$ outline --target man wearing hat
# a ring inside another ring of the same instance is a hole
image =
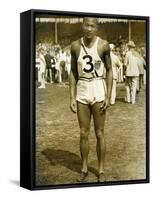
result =
[[[126,81],[125,82],[126,94],[125,101],[128,103],[136,104],[135,103],[136,96],[137,80],[139,76],[138,60],[138,56],[136,51],[135,50],[135,43],[133,41],[129,41],[128,46],[128,52],[126,54],[124,62],[125,68]]]

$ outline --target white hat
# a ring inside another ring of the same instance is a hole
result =
[[[127,45],[130,47],[134,47],[133,48],[135,47],[135,43],[133,41],[129,41]]]
[[[115,46],[114,44],[109,44],[110,50],[112,50],[116,47]]]

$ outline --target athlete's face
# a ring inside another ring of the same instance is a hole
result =
[[[84,36],[85,37],[89,39],[93,38],[96,34],[97,30],[97,23],[96,18],[85,18],[83,22],[83,28],[82,26],[83,30]]]

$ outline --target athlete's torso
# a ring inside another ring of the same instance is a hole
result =
[[[81,44],[80,53],[77,60],[78,76],[79,80],[81,78],[85,78],[89,79],[97,77],[102,77],[103,75],[104,68],[104,64],[98,53],[97,49],[98,47],[98,42],[100,38],[98,37],[96,37],[96,39],[94,43],[91,48],[86,47],[84,43],[83,38],[81,38]]]

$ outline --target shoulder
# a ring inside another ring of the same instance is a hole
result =
[[[108,41],[103,39],[99,37],[98,46],[103,52],[110,52],[110,49]]]
[[[109,44],[107,40],[103,40],[103,39],[99,37],[99,43],[105,47],[110,45]]]
[[[80,39],[79,40],[73,41],[71,45],[71,51],[76,51],[79,47],[80,49],[81,44]]]
[[[72,41],[71,48],[71,56],[73,56],[73,55],[77,57],[75,58],[78,58],[80,53],[81,44],[81,40],[79,40],[81,39],[77,40],[73,42]]]

